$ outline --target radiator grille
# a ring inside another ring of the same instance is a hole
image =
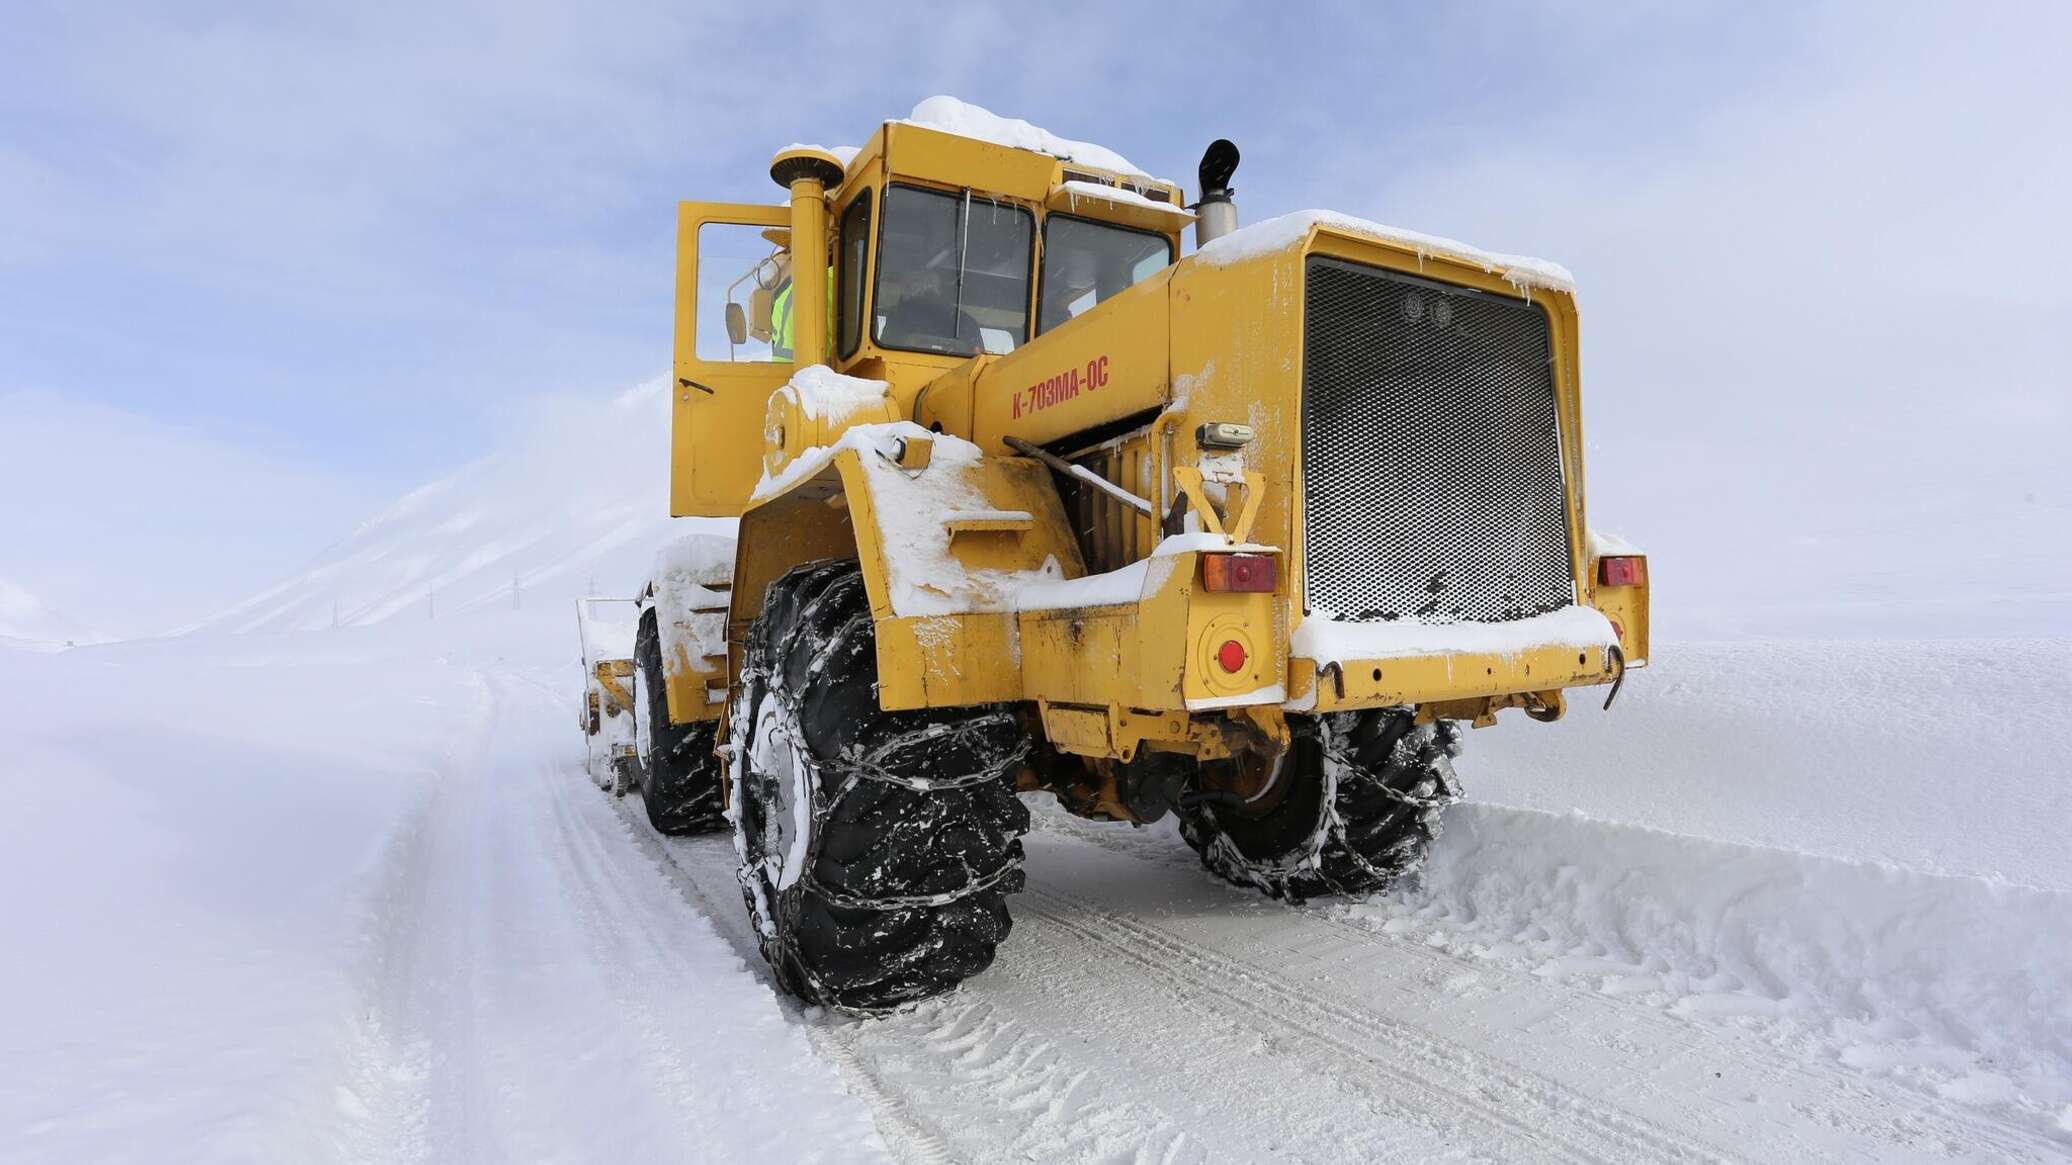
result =
[[[1306,591],[1309,606],[1346,619],[1495,622],[1541,613],[1575,602],[1548,320],[1543,310],[1523,300],[1462,289],[1318,256],[1308,264],[1302,413]]]

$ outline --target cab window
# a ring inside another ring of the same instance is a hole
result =
[[[1085,312],[1098,303],[1158,272],[1173,261],[1172,243],[1166,236],[1053,213],[1045,222],[1038,329],[1039,334]]]
[[[785,361],[792,359],[788,312],[791,256],[786,246],[789,232],[782,228],[713,222],[702,223],[697,235],[698,283],[694,308],[695,358],[701,361],[731,363]]]
[[[866,188],[843,213],[840,223],[839,262],[839,301],[837,314],[838,352],[843,358],[854,354],[860,342],[868,245],[870,236],[871,192]]]
[[[974,193],[952,194],[893,185],[884,194],[873,311],[875,340],[886,348],[965,355],[1010,352],[1027,340],[1034,227],[1030,212]]]

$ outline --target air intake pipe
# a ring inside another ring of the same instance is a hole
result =
[[[1229,182],[1239,163],[1239,149],[1228,139],[1217,139],[1209,145],[1198,166],[1200,197],[1197,206],[1196,249],[1237,229],[1238,221]]]
[[[788,190],[791,197],[790,231],[793,337],[793,359],[798,367],[828,363],[833,346],[829,331],[827,191],[839,187],[844,177],[843,165],[829,152],[813,146],[793,146],[779,152],[771,161],[771,179]]]

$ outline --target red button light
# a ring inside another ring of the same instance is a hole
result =
[[[1249,657],[1243,646],[1235,640],[1226,640],[1219,649],[1216,656],[1219,664],[1225,672],[1234,674],[1243,670]]]

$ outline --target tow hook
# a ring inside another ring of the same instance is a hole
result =
[[[1619,694],[1625,677],[1626,667],[1622,649],[1619,645],[1613,644],[1607,648],[1607,660],[1616,670],[1615,678],[1603,706],[1603,711],[1608,711]]]

